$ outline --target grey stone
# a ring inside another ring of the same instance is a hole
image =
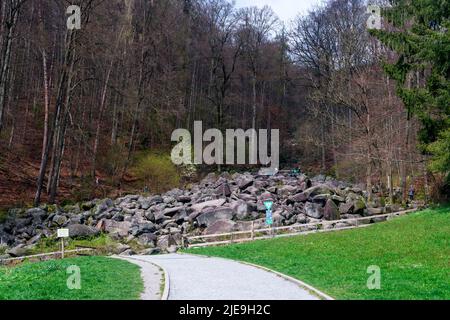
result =
[[[130,247],[131,246],[127,245],[121,243],[117,243],[119,244],[116,244],[114,250],[116,254],[121,254],[127,250],[131,249],[130,248]]]
[[[155,234],[151,233],[143,233],[145,234],[141,234],[138,238],[138,242],[143,245],[146,246],[154,246],[156,239],[157,241],[157,237]]]
[[[317,219],[321,219],[323,216],[323,209],[320,205],[315,203],[307,202],[305,205],[305,211],[306,215],[312,218]]]
[[[30,245],[35,244],[39,242],[42,236],[42,234],[38,234],[36,235],[27,241],[27,244]]]
[[[191,196],[182,195],[180,196],[179,196],[176,198],[178,202],[184,203],[188,203],[191,202],[192,199]]]
[[[150,221],[155,222],[155,216],[153,212],[149,210],[147,211],[146,211],[144,215],[146,219]]]
[[[150,199],[146,198],[141,198],[143,199],[139,199],[138,203],[140,204],[140,208],[144,210],[148,210],[151,207],[152,203]]]
[[[309,194],[308,194],[304,192],[293,195],[290,198],[289,196],[288,203],[302,202],[306,202],[308,200],[309,196]]]
[[[369,216],[378,215],[382,215],[384,212],[384,208],[367,208],[367,212]]]
[[[178,206],[180,207],[168,208],[164,209],[163,214],[167,216],[172,217],[178,212],[181,210],[185,209],[184,208],[183,206]]]
[[[100,203],[96,208],[95,210],[95,214],[94,215],[96,216],[103,213],[104,212],[109,208],[114,206],[114,204],[112,200],[110,199],[106,199]]]
[[[121,253],[121,255],[127,256],[131,256],[136,254],[135,253],[132,249],[128,249]]]
[[[237,224],[233,221],[229,220],[218,220],[212,224],[205,230],[205,234],[212,234],[227,233],[233,231],[236,225]]]
[[[27,255],[27,250],[23,245],[19,245],[11,249],[6,252],[8,254],[12,257],[21,257]]]
[[[232,220],[235,214],[231,208],[225,207],[218,207],[220,208],[213,209],[201,214],[201,215],[197,217],[197,222],[198,220],[199,225],[208,227],[212,225],[214,223],[219,220]]]
[[[148,222],[146,223],[142,223],[138,225],[138,231],[137,235],[143,234],[146,233],[151,233],[156,231],[156,227],[155,226],[152,222]]]
[[[329,220],[331,221],[340,219],[340,215],[338,207],[336,205],[333,200],[329,199],[326,203],[326,204],[323,211],[324,214],[323,217],[325,220]]]
[[[253,184],[254,180],[254,179],[250,177],[246,177],[242,179],[238,182],[238,187],[242,190],[246,189],[247,188]]]
[[[351,203],[341,203],[339,207],[339,212],[342,214],[349,214],[353,213],[354,205],[354,204],[350,202]]]
[[[141,251],[140,254],[145,255],[153,255],[160,254],[161,251],[160,248],[154,247],[156,248],[148,248]]]
[[[210,207],[219,207],[223,205],[226,201],[225,199],[218,199],[216,200],[212,200],[204,202],[194,204],[191,208],[194,211],[201,211],[205,208]]]
[[[296,222],[300,224],[304,224],[307,223],[307,218],[305,214],[299,214],[298,216],[297,214],[296,221]]]
[[[73,224],[68,226],[69,232],[69,237],[72,238],[86,238],[96,236],[101,232],[98,229],[84,225],[78,224]]]
[[[228,197],[231,195],[231,190],[229,184],[225,182],[226,183],[223,183],[215,189],[215,194],[219,196]]]
[[[42,220],[48,215],[47,212],[40,208],[33,208],[28,210],[27,209],[26,214],[27,216],[31,216],[33,219],[33,220],[37,220],[41,221]]]
[[[130,231],[131,227],[131,222],[123,221],[125,222],[118,222],[111,220],[105,220],[105,231],[109,233],[115,233],[120,237],[126,237]]]
[[[171,235],[162,235],[164,236],[160,236],[157,240],[157,246],[160,250],[164,251],[168,251],[167,250],[170,246],[177,245],[175,238]]]
[[[155,213],[155,223],[160,224],[165,223],[163,222],[167,220],[171,218],[169,217],[164,215],[164,212],[159,212]]]
[[[238,220],[244,220],[248,218],[249,214],[249,208],[248,204],[245,201],[239,200],[234,202],[231,205],[231,207],[234,211]]]
[[[299,189],[295,186],[286,185],[278,189],[278,193],[279,195],[284,197],[285,196],[290,196],[288,195],[296,194],[298,190]]]
[[[67,218],[67,217],[60,215],[55,215],[52,220],[57,226],[64,226],[68,219]]]
[[[178,247],[175,245],[171,245],[173,246],[169,246],[167,249],[167,252],[169,253],[173,253],[172,254],[177,252],[178,251]]]

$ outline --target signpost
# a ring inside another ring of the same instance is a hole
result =
[[[271,229],[270,234],[272,235],[273,231],[272,233],[273,220],[272,211],[273,201],[270,199],[264,201],[264,205],[266,208],[266,224],[271,227],[269,228]]]
[[[57,237],[60,238],[61,238],[61,258],[64,259],[64,239],[69,237],[69,229],[58,229],[57,232]]]

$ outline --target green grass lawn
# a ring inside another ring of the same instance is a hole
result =
[[[223,257],[252,263],[267,267],[299,279],[338,299],[450,299],[450,207],[424,211],[401,217],[382,223],[375,224],[365,228],[274,239],[219,247],[195,248],[186,251],[190,253]],[[381,289],[369,290],[366,285],[370,274],[366,271],[372,264],[381,268]]]
[[[139,267],[128,262],[116,259],[103,257],[81,257],[75,258],[34,263],[26,263],[13,268],[0,267],[0,300],[124,300],[139,299],[140,295],[144,288]],[[67,280],[73,273],[67,273],[67,268],[74,265],[80,267],[81,283],[81,289],[70,290],[67,285]]]

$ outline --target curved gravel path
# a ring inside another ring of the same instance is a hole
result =
[[[241,263],[221,258],[212,258],[183,254],[166,254],[168,255],[145,256],[133,256],[132,259],[144,260],[160,266],[169,274],[170,284],[168,300],[315,300],[319,299],[295,283],[284,279],[273,273]]]

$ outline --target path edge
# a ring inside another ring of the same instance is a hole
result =
[[[302,281],[282,273],[266,267],[247,262],[239,260],[234,260],[221,257],[209,256],[198,254],[187,253],[181,252],[176,253],[188,256],[191,255],[206,258],[215,258],[222,259],[239,263],[257,268],[274,274],[288,281],[292,282],[306,290],[308,290],[311,294],[315,295],[322,300],[335,300],[334,298],[328,295],[308,284]]]
[[[247,262],[241,261],[236,261],[239,262],[239,263],[255,267],[277,275],[286,280],[294,283],[307,290],[312,294],[317,296],[323,300],[335,300],[334,298],[326,294],[312,286],[302,281],[282,273],[266,267]]]
[[[130,262],[129,260],[133,260],[151,264],[155,266],[163,271],[164,283],[164,289],[160,300],[164,300],[162,301],[168,300],[170,292],[170,279],[169,274],[165,268],[160,265],[150,261],[143,259],[136,258],[132,256],[128,256],[116,255],[115,258],[127,260]]]

